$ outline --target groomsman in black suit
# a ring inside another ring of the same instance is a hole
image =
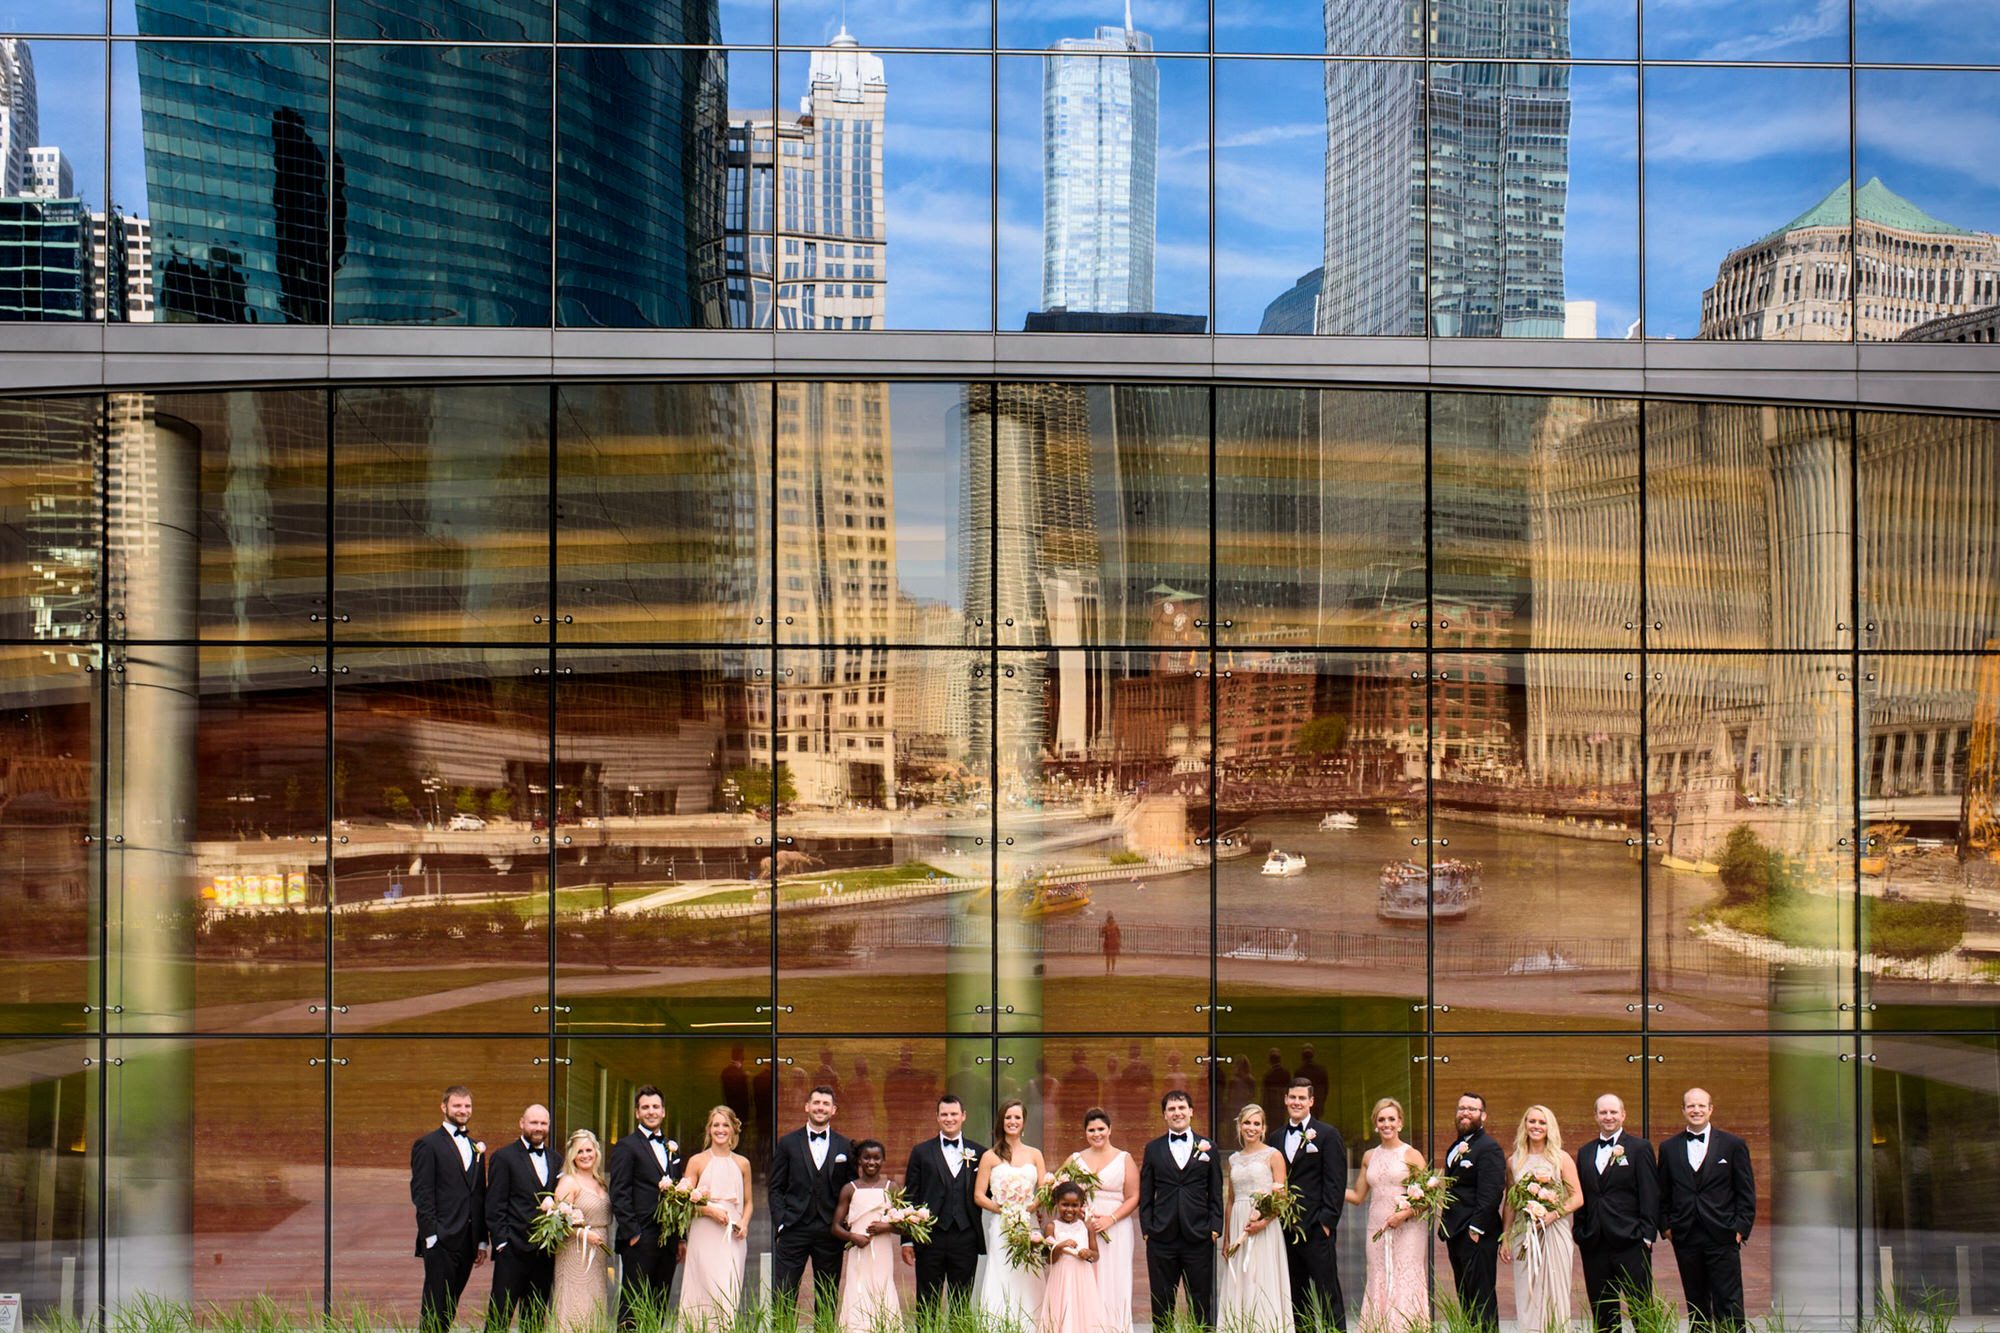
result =
[[[668,1298],[684,1239],[665,1235],[653,1217],[666,1182],[677,1180],[684,1164],[677,1143],[662,1133],[666,1110],[659,1087],[645,1084],[634,1094],[637,1131],[618,1138],[609,1155],[610,1194],[621,1270],[619,1328],[632,1330],[640,1308],[663,1317],[669,1312]]]
[[[1294,1075],[1283,1099],[1288,1122],[1276,1145],[1288,1159],[1287,1182],[1300,1192],[1303,1240],[1284,1231],[1294,1308],[1299,1326],[1306,1327],[1314,1312],[1342,1331],[1346,1326],[1346,1313],[1337,1268],[1335,1235],[1345,1197],[1347,1168],[1343,1141],[1336,1127],[1313,1116],[1316,1088],[1311,1074]]]
[[[1486,1107],[1483,1095],[1467,1093],[1458,1098],[1455,1113],[1456,1140],[1446,1154],[1445,1169],[1452,1178],[1453,1198],[1441,1221],[1461,1308],[1482,1327],[1498,1328],[1496,1287],[1500,1240],[1500,1207],[1506,1187],[1506,1156],[1500,1145],[1485,1131]]]
[[[1221,1163],[1210,1142],[1192,1130],[1193,1108],[1187,1092],[1172,1089],[1162,1098],[1162,1110],[1168,1133],[1149,1142],[1143,1150],[1137,1216],[1144,1237],[1154,1325],[1159,1328],[1172,1315],[1177,1287],[1185,1283],[1192,1317],[1201,1325],[1213,1324],[1215,1242],[1223,1229]]]
[[[440,1105],[442,1125],[415,1141],[412,1148],[410,1192],[418,1223],[414,1254],[424,1262],[424,1279],[420,1303],[421,1333],[442,1333],[450,1328],[472,1269],[484,1261],[484,1146],[472,1138],[467,1129],[472,1109],[472,1094],[466,1086],[454,1085],[445,1090]]]
[[[784,1311],[794,1312],[805,1264],[812,1263],[816,1310],[831,1310],[836,1304],[845,1243],[830,1231],[840,1192],[856,1175],[851,1140],[830,1127],[836,1111],[836,1093],[829,1084],[813,1087],[805,1103],[806,1125],[779,1138],[774,1152],[767,1187],[768,1206],[774,1230],[773,1283]]]
[[[980,1212],[973,1199],[977,1165],[985,1148],[962,1134],[965,1111],[959,1096],[945,1092],[936,1103],[937,1136],[918,1143],[910,1152],[904,1179],[904,1191],[910,1203],[927,1205],[936,1220],[931,1241],[920,1246],[905,1238],[900,1249],[905,1262],[915,1265],[916,1295],[919,1302],[934,1302],[943,1298],[970,1299],[976,1268],[985,1246]]]
[[[1751,1233],[1756,1211],[1756,1186],[1747,1145],[1741,1138],[1712,1126],[1713,1104],[1707,1091],[1691,1087],[1682,1098],[1686,1130],[1665,1140],[1659,1147],[1660,1232],[1672,1241],[1686,1303],[1694,1323],[1729,1330],[1741,1330],[1745,1316],[1740,1247]]]
[[[485,1192],[486,1229],[492,1249],[493,1279],[486,1319],[487,1333],[505,1333],[519,1312],[523,1333],[536,1333],[542,1327],[552,1288],[553,1256],[529,1243],[528,1232],[538,1214],[538,1196],[552,1191],[560,1172],[560,1159],[547,1144],[550,1122],[548,1110],[537,1103],[524,1110],[519,1122],[520,1137],[497,1149],[487,1157]]]
[[[1635,1303],[1652,1294],[1651,1247],[1656,1237],[1659,1200],[1657,1166],[1650,1143],[1624,1132],[1627,1108],[1619,1096],[1607,1093],[1596,1101],[1595,1115],[1600,1134],[1578,1147],[1575,1155],[1583,1203],[1576,1216],[1575,1235],[1596,1333],[1617,1333],[1621,1325],[1621,1297]]]

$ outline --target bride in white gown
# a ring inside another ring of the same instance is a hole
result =
[[[1276,1219],[1258,1216],[1251,1204],[1252,1195],[1269,1191],[1286,1181],[1286,1164],[1282,1154],[1265,1143],[1265,1118],[1261,1107],[1251,1103],[1239,1111],[1236,1127],[1241,1149],[1230,1156],[1225,1184],[1226,1207],[1223,1261],[1216,1326],[1227,1333],[1289,1333],[1293,1323],[1290,1276],[1283,1232]]]
[[[975,1184],[975,1202],[984,1212],[985,1255],[981,1258],[975,1285],[977,1309],[999,1320],[1032,1329],[1041,1305],[1044,1281],[1040,1275],[1009,1264],[1001,1234],[1001,1214],[1004,1207],[1025,1202],[1032,1211],[1035,1193],[1047,1173],[1041,1151],[1020,1141],[1025,1124],[1025,1110],[1020,1100],[1010,1100],[1001,1105],[995,1146],[982,1155]]]

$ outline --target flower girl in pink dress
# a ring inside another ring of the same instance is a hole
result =
[[[1050,1230],[1053,1241],[1036,1333],[1105,1333],[1102,1298],[1093,1265],[1099,1260],[1097,1235],[1087,1224],[1083,1192],[1078,1185],[1066,1182],[1055,1189],[1053,1200],[1057,1217]]]

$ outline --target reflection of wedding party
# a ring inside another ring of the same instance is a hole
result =
[[[520,1114],[517,1137],[491,1150],[469,1130],[474,1098],[463,1085],[445,1089],[441,1124],[412,1145],[410,1189],[423,1274],[420,1326],[428,1333],[450,1329],[474,1268],[492,1262],[486,1329],[578,1333],[615,1323],[725,1327],[753,1303],[747,1284],[754,1185],[761,1176],[770,1234],[768,1302],[794,1313],[809,1269],[813,1303],[846,1333],[899,1327],[906,1308],[897,1273],[909,1269],[916,1308],[955,1302],[996,1323],[1043,1333],[1128,1333],[1134,1326],[1134,1271],[1142,1271],[1154,1327],[1182,1318],[1229,1333],[1276,1333],[1351,1326],[1336,1259],[1342,1242],[1364,1248],[1367,1280],[1352,1326],[1367,1333],[1429,1327],[1453,1307],[1467,1324],[1498,1329],[1500,1267],[1512,1267],[1514,1329],[1550,1333],[1587,1314],[1597,1333],[1612,1333],[1654,1293],[1653,1247],[1668,1241],[1690,1319],[1714,1330],[1739,1330],[1745,1320],[1741,1250],[1756,1217],[1756,1182],[1746,1142],[1715,1125],[1711,1094],[1693,1086],[1681,1098],[1685,1128],[1654,1144],[1625,1130],[1626,1104],[1614,1093],[1596,1099],[1594,1132],[1571,1151],[1550,1108],[1528,1105],[1508,1136],[1489,1130],[1486,1098],[1472,1091],[1456,1098],[1453,1139],[1436,1164],[1405,1140],[1406,1107],[1384,1096],[1370,1110],[1372,1144],[1352,1160],[1339,1128],[1318,1116],[1315,1079],[1299,1074],[1268,1107],[1248,1101],[1230,1113],[1231,1151],[1200,1132],[1189,1092],[1168,1089],[1144,1140],[1098,1105],[1081,1113],[1084,1148],[1052,1161],[1024,1138],[1030,1119],[1021,1099],[1002,1100],[988,1145],[975,1137],[959,1094],[935,1093],[933,1127],[907,1149],[840,1132],[838,1089],[822,1083],[806,1094],[798,1126],[776,1137],[755,1164],[741,1152],[745,1118],[726,1103],[707,1112],[698,1143],[684,1145],[666,1134],[667,1101],[656,1085],[636,1089],[632,1130],[606,1148],[588,1128],[554,1146],[548,1109],[534,1104]],[[1430,1268],[1435,1233],[1448,1259],[1434,1306]],[[1571,1310],[1577,1261],[1590,1310]],[[1342,1237],[1343,1210],[1366,1210]]]

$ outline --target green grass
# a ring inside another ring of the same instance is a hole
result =
[[[1798,947],[1829,949],[1842,948],[1853,926],[1847,903],[1841,897],[1778,889],[1754,901],[1715,907],[1712,918],[1733,929]],[[1870,952],[1883,956],[1907,959],[1931,957],[1955,949],[1963,938],[1966,921],[1965,903],[1958,899],[1942,902],[1867,898],[1862,899],[1863,937]]]

